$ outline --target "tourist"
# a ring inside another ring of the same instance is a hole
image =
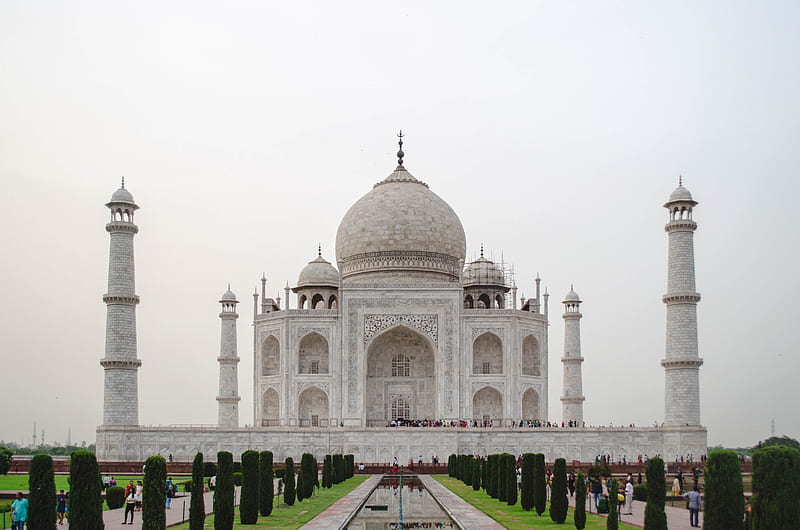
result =
[[[570,497],[574,496],[575,488],[576,475],[572,472],[571,471],[568,477],[568,488]]]
[[[142,507],[143,486],[142,481],[137,481],[135,493],[136,505],[136,511],[141,511]]]
[[[174,490],[174,486],[171,480],[172,479],[168,479],[166,483],[166,509],[171,509],[171,501],[174,496],[175,491]]]
[[[359,466],[359,474],[363,474],[365,469],[365,467],[364,463],[360,463]]]
[[[11,512],[12,530],[24,530],[25,523],[27,522],[28,506],[28,500],[24,498],[23,492],[17,492],[16,497],[11,506]]]
[[[128,490],[125,502],[125,506],[124,519],[122,524],[128,524],[132,525],[134,520],[134,514],[136,503],[136,495],[135,490]],[[128,518],[128,514],[130,514],[130,522],[127,522]]]
[[[675,475],[672,486],[672,495],[675,496],[680,496],[681,492],[680,482],[679,478]]]
[[[423,456],[421,453],[418,457],[418,463],[420,466],[423,462]]]
[[[131,492],[135,492],[136,488],[133,480],[130,480],[129,484],[126,487],[125,494],[126,498]]]
[[[750,529],[750,524],[752,511],[752,507],[750,503],[750,499],[746,497],[744,499],[744,513],[743,520],[745,529]]]
[[[697,486],[695,485],[692,491],[689,492],[684,495],[688,502],[688,507],[690,514],[690,526],[699,528],[699,513],[701,506],[702,499]]]
[[[104,475],[103,478],[103,488],[104,490],[108,488],[110,485],[110,478],[108,475]]]
[[[594,476],[596,477],[591,478],[591,490],[594,500],[595,508],[599,511],[599,504],[601,497],[603,489],[602,482],[599,476]]]
[[[625,505],[627,509],[626,515],[632,515],[633,500],[634,488],[632,481],[630,479],[626,482],[624,491],[625,499]]]
[[[59,525],[63,525],[65,516],[67,509],[67,497],[64,490],[59,490],[57,497],[57,517]]]

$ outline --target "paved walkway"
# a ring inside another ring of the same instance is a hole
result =
[[[303,526],[300,528],[306,530],[330,530],[343,528],[346,521],[350,519],[352,514],[358,510],[365,499],[377,485],[383,477],[383,475],[377,474],[371,476],[348,494],[343,497]]]
[[[689,523],[689,511],[682,507],[672,507],[668,501],[665,507],[667,518],[667,522],[669,530],[691,530],[692,528]],[[644,514],[646,502],[638,501],[633,501],[632,515],[620,515],[620,521],[639,528],[644,528]],[[591,495],[587,500],[586,504],[587,514],[591,506],[591,513],[596,513]],[[702,526],[704,513],[700,511],[699,518],[700,525]],[[569,502],[570,506],[574,507],[574,497],[569,497]],[[620,510],[624,512],[628,512],[627,507]]]
[[[426,489],[428,489],[442,507],[455,522],[460,527],[466,529],[501,529],[505,528],[483,512],[479,510],[445,487],[429,475],[418,475]]]

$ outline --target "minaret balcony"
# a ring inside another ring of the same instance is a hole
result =
[[[135,305],[140,302],[140,298],[136,295],[121,295],[105,294],[103,297],[103,301],[107,304],[116,304]]]
[[[701,297],[700,293],[689,291],[678,291],[663,295],[662,301],[667,304],[692,303],[696,303],[700,301]]]
[[[129,222],[121,221],[114,221],[106,224],[106,231],[110,233],[117,232],[129,232],[133,234],[138,233],[138,229],[137,225]]]
[[[703,359],[699,358],[692,359],[663,359],[661,362],[661,366],[665,368],[665,370],[685,369],[694,369],[698,368],[704,364]]]

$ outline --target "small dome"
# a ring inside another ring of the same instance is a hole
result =
[[[463,283],[465,287],[472,286],[505,286],[505,276],[503,271],[500,267],[490,260],[481,255],[479,259],[468,264],[465,269],[463,275]]]
[[[220,302],[236,302],[237,300],[236,295],[230,290],[230,286],[229,286],[227,291],[223,294],[220,300]]]
[[[684,201],[693,201],[691,193],[685,188],[680,184],[672,193],[669,198],[669,202]]]
[[[580,302],[580,298],[578,294],[571,288],[570,292],[568,292],[566,296],[564,301],[567,302]]]
[[[321,287],[331,287],[338,288],[339,284],[339,271],[327,261],[319,255],[316,259],[308,263],[301,271],[298,280],[298,287],[312,286]]]
[[[115,203],[124,203],[135,204],[134,200],[131,193],[127,189],[123,188],[119,188],[119,189],[115,191],[111,198],[110,202]]]

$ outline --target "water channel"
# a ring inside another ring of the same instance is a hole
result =
[[[396,476],[385,476],[371,493],[359,511],[345,528],[351,530],[376,530],[399,529],[401,494],[399,486],[400,478]],[[403,529],[435,529],[440,528],[449,529],[458,528],[416,476],[404,476],[403,480],[402,497]]]

